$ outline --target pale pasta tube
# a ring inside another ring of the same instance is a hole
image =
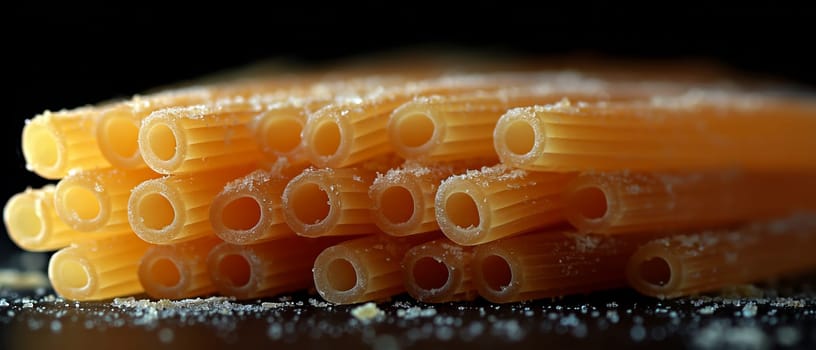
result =
[[[533,172],[516,169],[500,164],[492,167],[487,167],[451,177],[442,182],[438,189],[435,199],[436,218],[440,228],[449,239],[461,245],[475,245],[526,232],[564,221],[562,195],[574,174]]]
[[[134,235],[120,235],[113,237],[95,240],[86,240],[80,244],[62,249],[53,255],[49,263],[48,273],[51,284],[55,291],[64,298],[72,300],[98,300],[139,293],[143,291],[137,272],[140,260],[150,245]]]
[[[582,231],[598,233],[622,233],[714,227],[757,219],[765,219],[788,214],[803,209],[816,209],[816,178],[811,174],[765,173],[733,171],[718,171],[698,173],[635,173],[627,172],[582,174],[571,183],[565,195],[566,215],[571,224]]]
[[[405,291],[400,263],[406,251],[412,247],[429,239],[427,235],[398,238],[381,235],[374,235],[344,242],[326,249],[319,254],[314,262],[313,274],[315,287],[322,298],[330,302],[340,304],[351,304],[380,299],[399,294]]]
[[[151,170],[146,168],[135,170],[126,171],[119,169],[91,170],[73,173],[64,178],[57,184],[54,196],[54,206],[59,217],[69,226],[75,230],[83,232],[119,232],[131,230],[128,221],[128,199],[132,189],[142,182],[160,176]]]
[[[812,253],[816,247],[816,216],[810,213],[790,216],[786,218],[747,225],[741,228],[705,231],[697,234],[673,236],[653,241],[640,247],[629,260],[626,273],[630,286],[641,293],[662,298],[671,298],[715,290],[732,285],[757,282],[787,274],[803,272],[816,267],[816,255]]]
[[[718,96],[714,93],[704,92],[669,98],[655,98],[650,102],[614,103],[589,105],[585,104],[572,105],[567,101],[553,105],[513,109],[501,117],[494,132],[494,146],[502,162],[517,167],[530,170],[580,171],[585,170],[628,170],[657,171],[718,169],[725,167],[737,167],[755,170],[814,170],[816,166],[812,159],[816,146],[816,138],[812,137],[816,130],[816,104],[801,101],[737,95]]]
[[[3,218],[9,238],[21,248],[30,251],[49,251],[69,246],[73,242],[83,239],[83,235],[67,226],[58,216],[54,208],[54,196],[55,186],[47,185],[39,189],[29,189],[10,198],[5,205],[3,212]]]
[[[128,220],[133,231],[145,241],[156,244],[172,244],[207,236],[214,235],[209,219],[210,207],[212,200],[218,192],[222,190],[226,183],[250,172],[252,168],[231,168],[216,171],[182,175],[174,175],[145,181],[133,189],[128,201]]]
[[[422,302],[439,303],[453,301],[473,300],[477,295],[476,287],[472,280],[471,262],[472,258],[472,248],[455,244],[446,239],[440,239],[418,245],[407,251],[402,261],[403,279],[406,290],[412,297]]]
[[[105,159],[99,149],[97,140],[92,131],[99,112],[98,108],[92,107],[86,107],[77,109],[54,112],[47,111],[27,121],[22,134],[22,150],[27,169],[47,179],[58,179],[68,175],[69,171],[76,169],[90,169],[110,167],[110,163]]]
[[[654,235],[629,235],[613,236],[588,235],[567,231],[544,231],[497,241],[475,247],[472,268],[475,283],[481,296],[492,302],[505,303],[582,293],[624,286],[626,282],[625,271],[627,260],[639,244],[646,242]]]
[[[207,295],[216,291],[215,285],[210,280],[207,267],[207,257],[211,250],[222,241],[214,237],[206,237],[192,241],[170,245],[152,246],[144,255],[139,264],[138,274],[139,280],[146,293],[153,298],[166,299],[179,299]]]
[[[211,279],[216,286],[220,294],[235,297],[241,299],[248,299],[272,296],[283,293],[307,289],[313,286],[313,281],[310,272],[314,264],[315,259],[322,250],[339,240],[332,238],[323,238],[315,239],[295,237],[258,244],[246,245],[233,245],[226,242],[216,247],[209,255],[207,259],[208,269]]]

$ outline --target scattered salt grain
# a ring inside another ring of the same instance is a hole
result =
[[[376,304],[372,302],[368,302],[351,310],[351,314],[357,319],[365,323],[369,322],[375,319],[375,318],[384,316],[384,312],[378,308]]]

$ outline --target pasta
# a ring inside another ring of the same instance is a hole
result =
[[[71,174],[64,178],[57,184],[54,199],[54,205],[59,218],[74,230],[85,232],[122,232],[131,230],[128,221],[128,200],[131,190],[137,185],[149,179],[159,177],[156,173],[148,169],[142,169],[127,171],[116,169],[105,169],[79,172]]]
[[[571,183],[565,197],[567,218],[572,225],[583,231],[598,233],[618,233],[671,230],[712,227],[744,221],[782,216],[804,208],[816,209],[816,177],[810,174],[766,173],[731,171],[702,173],[620,173],[582,174]]]
[[[816,217],[812,214],[797,214],[784,218],[751,224],[735,229],[709,230],[695,234],[671,236],[650,242],[639,248],[629,260],[626,272],[629,285],[641,293],[662,298],[671,298],[714,290],[731,285],[756,282],[781,275],[801,272],[816,266],[816,255],[812,254],[816,246]]]
[[[383,235],[373,235],[344,242],[326,249],[319,254],[314,262],[313,274],[315,287],[322,298],[330,302],[340,304],[349,304],[375,300],[395,295],[405,291],[403,283],[400,262],[408,249],[429,239],[428,235],[414,236],[402,238],[396,238]]]
[[[812,137],[816,129],[816,104],[803,101],[764,98],[703,92],[668,98],[654,98],[651,102],[615,103],[589,105],[585,104],[571,105],[568,100],[554,105],[512,109],[499,119],[494,132],[494,146],[501,161],[511,166],[530,170],[571,171],[598,170],[686,171],[737,167],[760,171],[764,170],[813,171],[816,167],[811,157],[816,149],[816,138]]]
[[[156,244],[172,244],[207,236],[214,235],[209,219],[211,201],[226,183],[250,172],[252,168],[232,168],[188,175],[175,175],[145,181],[134,188],[128,201],[128,219],[133,232],[145,241]]]
[[[251,126],[257,144],[268,159],[286,158],[293,163],[308,162],[305,147],[301,139],[301,133],[306,122],[308,114],[328,103],[325,99],[318,98],[305,100],[296,98],[291,98],[283,102],[269,106],[253,120]]]
[[[439,186],[435,199],[436,216],[440,229],[450,240],[462,245],[475,245],[518,234],[564,221],[562,194],[573,174],[528,172],[499,165],[450,177]]]
[[[446,239],[440,239],[418,245],[407,251],[402,261],[403,282],[408,293],[416,299],[423,302],[438,303],[453,301],[472,300],[477,297],[476,288],[472,280],[471,264],[472,258],[472,248],[456,245]]]
[[[73,300],[98,300],[139,293],[143,291],[137,272],[140,259],[151,245],[132,235],[119,235],[114,237],[84,241],[80,244],[64,248],[52,256],[48,268],[48,276],[55,291],[65,298]]]
[[[200,239],[173,245],[152,246],[144,255],[139,263],[138,276],[141,284],[147,294],[154,298],[165,299],[175,299],[186,298],[210,294],[216,291],[207,271],[207,256],[214,247],[221,242],[218,238],[211,237],[205,237]]]
[[[72,229],[59,219],[53,206],[53,201],[55,186],[47,185],[39,189],[29,189],[10,198],[5,205],[3,212],[3,218],[7,232],[12,241],[20,247],[30,251],[49,251],[69,246],[73,242],[82,239],[82,234]]]
[[[84,169],[105,168],[111,166],[99,150],[97,142],[91,131],[98,115],[98,109],[93,107],[85,107],[72,110],[65,110],[57,112],[51,112],[47,111],[26,122],[22,135],[22,151],[28,169],[47,179],[58,179],[64,177],[73,169]]]
[[[504,303],[590,292],[605,289],[624,286],[626,282],[625,271],[627,260],[638,245],[653,237],[648,235],[622,235],[613,237],[581,234],[569,231],[546,231],[501,240],[474,247],[472,267],[474,281],[480,296],[494,303]]]
[[[210,253],[207,259],[208,269],[211,279],[221,294],[233,296],[242,299],[246,299],[277,295],[281,293],[306,289],[314,285],[310,272],[313,266],[315,259],[320,252],[332,244],[339,241],[335,238],[325,238],[313,239],[296,237],[250,245],[235,245],[228,243],[221,244]]]

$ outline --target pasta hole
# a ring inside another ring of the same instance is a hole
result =
[[[67,287],[73,289],[80,289],[89,285],[90,281],[90,274],[86,266],[76,261],[67,260],[60,263],[59,274],[61,282]]]
[[[163,259],[159,259],[153,262],[151,266],[150,273],[154,281],[165,287],[175,287],[180,283],[181,279],[180,271],[175,263],[168,259],[164,258]]]
[[[23,198],[9,203],[10,209],[10,214],[9,231],[13,231],[18,234],[25,237],[32,238],[41,234],[43,229],[42,220],[33,201]]]
[[[168,199],[163,195],[156,193],[152,193],[143,197],[139,203],[139,211],[142,221],[147,228],[154,230],[160,230],[171,224],[175,219],[175,212],[174,208]]]
[[[607,198],[604,192],[600,188],[594,187],[588,187],[577,190],[568,199],[569,205],[577,210],[578,213],[584,218],[592,220],[603,218],[607,213]]]
[[[167,161],[173,158],[176,153],[177,144],[175,135],[170,127],[164,124],[156,124],[149,128],[147,137],[150,151],[158,158],[163,161]]]
[[[512,278],[512,272],[509,263],[503,257],[496,255],[490,255],[483,260],[481,265],[482,275],[487,286],[491,289],[497,292],[502,292],[510,285]]]
[[[225,227],[232,230],[248,230],[258,225],[261,218],[261,211],[259,202],[251,197],[240,197],[228,203],[222,210],[222,221]]]
[[[290,195],[290,202],[296,218],[302,223],[308,225],[317,224],[324,220],[328,217],[330,209],[328,194],[319,186],[313,183],[306,183],[294,189]]]
[[[666,260],[658,257],[653,258],[641,263],[639,267],[641,279],[646,282],[655,286],[659,286],[661,287],[667,284],[671,279],[671,268]]]
[[[341,135],[339,127],[335,122],[327,121],[318,125],[311,139],[312,146],[316,153],[321,156],[333,156],[337,151],[341,143]]]
[[[415,262],[413,266],[412,272],[415,283],[420,287],[426,290],[430,290],[442,288],[449,281],[449,271],[446,265],[436,259],[429,257],[422,257]]]
[[[302,125],[299,121],[287,118],[273,118],[265,123],[265,142],[268,147],[277,152],[283,153],[290,152],[296,148],[300,144],[301,140]]]
[[[445,213],[448,219],[455,225],[462,229],[471,229],[478,226],[480,223],[480,215],[475,200],[468,194],[461,192],[450,194],[445,203]]]
[[[38,124],[31,123],[24,131],[23,136],[23,148],[27,162],[36,165],[46,167],[52,167],[58,164],[59,156],[59,147],[57,141],[57,137],[48,129]]]
[[[517,155],[525,155],[533,150],[535,143],[535,131],[529,123],[522,121],[514,121],[509,124],[505,130],[504,141],[507,149],[511,152]]]
[[[79,220],[91,220],[99,216],[101,210],[101,206],[96,194],[87,188],[74,186],[66,190],[62,197],[65,207],[76,216]]]
[[[138,138],[139,126],[128,118],[112,117],[106,120],[101,141],[105,144],[104,146],[111,150],[117,155],[123,158],[130,158],[137,154],[138,148]]]
[[[230,284],[235,287],[241,287],[245,286],[249,283],[251,274],[251,268],[248,261],[241,255],[233,254],[224,256],[219,262],[218,267],[218,271],[220,275],[226,277]]]
[[[344,292],[352,289],[357,283],[357,276],[356,271],[352,263],[345,259],[335,259],[328,264],[327,271],[327,279],[329,284],[334,290]]]
[[[414,200],[410,191],[404,187],[400,186],[392,186],[383,191],[380,198],[380,206],[383,216],[389,221],[394,224],[399,224],[407,222],[414,214]]]
[[[405,116],[400,119],[397,125],[399,132],[399,140],[404,146],[411,147],[418,147],[423,145],[430,141],[435,131],[435,125],[432,119],[425,114],[418,113]]]

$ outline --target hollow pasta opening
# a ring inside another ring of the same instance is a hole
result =
[[[504,130],[504,140],[506,147],[506,149],[516,155],[526,155],[533,150],[535,143],[535,132],[532,126],[528,122],[517,120],[510,123]]]
[[[264,124],[265,145],[275,152],[285,153],[290,152],[296,148],[301,143],[301,134],[303,126],[298,120],[289,118],[271,118]]]
[[[157,193],[151,193],[144,196],[139,203],[139,215],[144,225],[148,228],[154,230],[161,230],[173,223],[175,219],[175,210],[171,203],[164,195]]]
[[[43,219],[37,210],[36,201],[29,198],[19,198],[8,204],[10,209],[8,217],[10,218],[9,227],[9,231],[12,231],[18,235],[28,238],[34,238],[42,234],[43,226],[42,221]]]
[[[415,282],[421,289],[429,290],[440,289],[446,285],[450,277],[447,265],[431,257],[423,257],[415,261],[411,271]]]
[[[352,263],[345,259],[335,259],[328,264],[326,278],[331,288],[337,291],[344,292],[350,290],[356,286],[357,282],[357,277],[356,270]]]
[[[28,163],[44,167],[52,167],[57,165],[60,157],[57,136],[48,128],[36,123],[31,123],[24,129],[23,138],[23,150],[28,151],[25,155]]]
[[[87,287],[90,283],[91,278],[90,273],[85,265],[79,262],[71,260],[62,260],[58,269],[59,273],[59,279],[62,283],[65,286],[72,289],[81,289]]]
[[[234,287],[244,287],[249,283],[251,275],[251,268],[249,263],[244,256],[236,254],[230,254],[221,258],[218,264],[218,271],[219,275],[226,277],[227,281]]]
[[[480,223],[480,217],[477,205],[474,199],[469,194],[461,192],[457,192],[448,196],[445,205],[445,214],[450,222],[462,229],[471,229],[478,226]]]
[[[481,270],[484,281],[491,290],[498,292],[502,292],[509,286],[512,280],[512,271],[508,261],[503,257],[496,255],[491,255],[484,258],[481,264]]]
[[[401,224],[406,222],[411,219],[414,214],[414,198],[410,191],[404,187],[400,186],[391,186],[382,192],[380,196],[380,209],[384,217],[393,224]]]
[[[339,125],[332,121],[324,121],[317,126],[311,138],[312,147],[319,156],[331,156],[335,154],[339,148],[341,143],[341,135]]]
[[[657,287],[661,287],[667,284],[671,279],[672,272],[670,266],[666,260],[660,257],[654,257],[650,259],[642,262],[640,262],[639,269],[640,278],[647,283]]]
[[[96,194],[92,191],[83,187],[74,186],[67,189],[62,196],[63,204],[65,208],[79,219],[82,220],[92,220],[98,217],[101,211],[101,204]]]
[[[435,125],[433,120],[425,114],[418,113],[403,116],[397,123],[399,141],[406,147],[410,147],[412,148],[424,145],[431,140],[435,130]]]
[[[223,225],[227,228],[233,230],[242,231],[251,229],[259,224],[261,217],[261,210],[260,205],[257,200],[251,197],[245,196],[230,201],[222,210],[221,217]]]
[[[122,117],[110,117],[105,120],[100,137],[101,147],[105,147],[110,150],[116,155],[122,158],[130,158],[136,155],[138,151],[138,141],[139,125],[128,118]],[[166,159],[172,158],[172,154]]]
[[[575,208],[577,213],[588,220],[595,220],[603,218],[607,213],[608,207],[606,194],[602,189],[595,187],[586,187],[578,190],[571,194],[567,200],[570,207]]]
[[[296,218],[302,223],[308,225],[317,224],[326,219],[329,215],[330,207],[328,195],[319,185],[312,183],[304,183],[294,189],[290,194],[290,204]]]
[[[172,260],[165,258],[160,258],[153,262],[150,269],[150,275],[155,282],[165,287],[176,287],[181,281],[181,275],[178,267]]]
[[[177,144],[175,135],[170,127],[165,124],[159,123],[150,127],[147,134],[149,149],[156,157],[163,161],[167,161],[175,157]]]

